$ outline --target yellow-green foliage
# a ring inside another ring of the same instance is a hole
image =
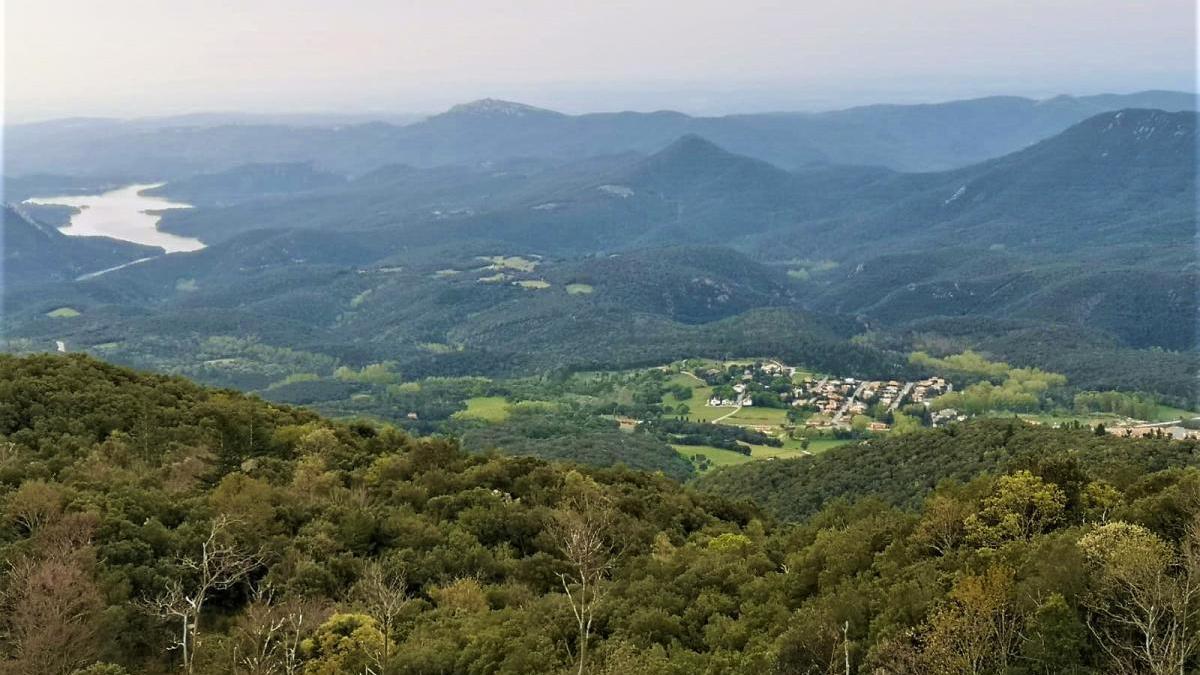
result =
[[[80,315],[79,311],[70,307],[61,307],[46,313],[46,316],[54,318],[72,318]]]
[[[456,351],[461,351],[461,347],[458,347],[443,343],[433,342],[425,342],[419,344],[418,347],[425,351],[436,354],[444,354]]]
[[[1022,470],[998,479],[992,493],[984,498],[981,510],[968,516],[964,522],[968,540],[981,547],[994,547],[1010,541],[1027,540],[1058,524],[1066,507],[1066,499],[1061,489],[1053,484],[1048,484],[1028,471]]]
[[[537,289],[542,289],[549,288],[550,284],[543,280],[524,280],[515,282],[514,284],[523,288],[536,290]]]
[[[374,618],[364,614],[347,614],[334,615],[319,628],[314,636],[302,642],[301,651],[307,660],[304,671],[307,675],[333,675],[366,672],[382,652],[384,637]]]
[[[834,269],[838,266],[837,262],[829,260],[817,260],[801,259],[791,261],[789,264],[790,268],[787,273],[789,277],[802,281],[807,281],[814,275]]]
[[[1032,368],[1013,368],[1007,363],[990,361],[977,353],[969,350],[959,354],[937,359],[922,351],[913,352],[910,356],[910,363],[952,377],[980,378],[984,380],[970,385],[963,389],[940,396],[931,404],[934,409],[952,408],[976,414],[996,410],[1019,412],[1031,412],[1040,409],[1043,394],[1049,389],[1067,384],[1065,376]]]
[[[994,410],[1001,410],[1017,412],[1029,412],[1038,410],[1041,403],[1041,395],[1050,388],[1066,384],[1066,378],[1061,375],[1030,368],[1009,370],[1006,378],[999,386],[986,381],[970,385],[963,390],[949,393],[939,397],[933,401],[932,407],[937,410],[951,408],[976,414]]]
[[[738,533],[724,533],[708,541],[707,546],[709,550],[727,552],[742,552],[752,547],[753,542],[748,536]]]
[[[520,401],[511,405],[511,409],[516,412],[527,413],[539,413],[554,412],[559,409],[559,405],[555,403],[546,401]]]
[[[581,283],[572,283],[566,285],[565,289],[568,294],[575,295],[589,294],[593,293],[594,289],[592,285]]]
[[[480,256],[480,259],[491,263],[490,268],[497,270],[510,269],[523,272],[532,272],[538,264],[538,261],[532,260],[519,256],[507,256],[500,255],[496,256]]]
[[[503,397],[495,396],[475,397],[467,399],[467,410],[456,412],[454,416],[460,418],[472,418],[490,422],[503,422],[510,414],[509,405]]]
[[[313,382],[321,380],[320,376],[314,373],[295,373],[289,375],[281,380],[272,384],[269,388],[274,388],[286,385],[307,382]]]
[[[914,417],[910,416],[898,411],[893,413],[893,418],[891,431],[894,435],[919,431],[922,427],[920,420]]]
[[[392,384],[400,382],[401,378],[400,374],[392,371],[393,362],[385,362],[368,365],[357,371],[345,366],[335,369],[334,376],[338,379],[349,382],[357,382],[369,384]]]
[[[431,588],[429,594],[434,600],[438,608],[451,614],[468,613],[477,613],[487,611],[489,605],[485,590],[478,579],[467,577],[458,579],[443,586]]]
[[[368,289],[358,294],[350,301],[350,305],[352,308],[356,308],[360,306],[371,294],[373,289]]]
[[[932,357],[928,353],[920,351],[913,352],[909,358],[910,363],[946,374],[969,375],[990,378],[1004,377],[1011,368],[1007,363],[989,361],[981,355],[973,351],[968,350],[960,354],[939,358]]]

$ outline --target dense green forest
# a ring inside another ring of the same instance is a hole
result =
[[[417,438],[385,426],[325,421],[316,414],[161,375],[142,374],[80,356],[0,357],[0,547],[4,560],[0,641],[6,672],[21,673],[613,673],[1182,673],[1200,665],[1200,540],[1196,523],[1200,482],[1195,443],[1101,437],[1086,429],[1044,429],[1002,419],[902,435],[837,449],[811,459],[761,462],[719,471],[692,489],[659,475],[622,468],[589,469],[491,453],[466,453],[450,438]]]
[[[726,467],[698,479],[700,489],[735,499],[753,500],[777,518],[796,522],[815,515],[833,498],[854,500],[870,496],[904,508],[915,508],[945,480],[967,482],[981,473],[1036,469],[1044,464],[1068,463],[1087,467],[1088,474],[1124,488],[1157,471],[1200,465],[1200,445],[1193,441],[1119,438],[1084,428],[1053,429],[1026,423],[1015,418],[980,420],[965,424],[885,437],[850,446],[834,448],[818,456]]]

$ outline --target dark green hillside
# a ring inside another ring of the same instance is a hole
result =
[[[288,199],[250,199],[235,205],[170,212],[164,217],[160,228],[212,242],[219,242],[252,230],[301,228],[338,231],[380,228],[408,229],[423,225],[437,228],[484,211],[508,208],[521,204],[530,207],[545,203],[549,195],[595,181],[597,177],[637,161],[637,155],[609,155],[570,162],[542,160],[516,160],[492,164],[422,168],[400,165],[386,165],[337,187],[293,196]],[[406,239],[412,240],[416,233],[408,232]]]
[[[500,424],[481,425],[463,430],[462,441],[464,448],[473,452],[501,452],[507,455],[532,456],[547,460],[567,461],[597,467],[623,466],[643,471],[660,472],[675,480],[684,481],[694,476],[692,464],[662,440],[645,433],[628,433],[618,430],[616,422],[583,415],[567,416],[549,414],[535,409],[518,412]]]
[[[680,247],[647,249],[569,262],[547,276],[567,288],[574,284],[582,284],[591,289],[587,294],[596,301],[641,312],[660,314],[688,323],[700,323],[730,316],[758,307],[795,305],[794,290],[784,274],[728,247]]]
[[[901,175],[874,188],[896,196],[895,203],[872,214],[861,214],[836,222],[845,239],[823,241],[821,249],[846,253],[863,241],[887,241],[891,247],[915,250],[948,244],[998,248],[1040,257],[1096,254],[1105,247],[1134,244],[1170,253],[1193,229],[1197,177],[1195,149],[1197,115],[1192,112],[1169,113],[1152,110],[1127,110],[1094,116],[1059,134],[1013,154],[959,170],[934,174]],[[811,229],[796,232],[811,235]]]
[[[859,209],[885,197],[868,193],[861,202],[847,197],[895,175],[883,169],[846,167],[817,167],[793,174],[764,162],[731,153],[696,135],[685,135],[644,159],[616,158],[607,166],[596,161],[565,167],[571,170],[556,187],[543,182],[544,191],[514,193],[512,203],[492,202],[498,208],[431,219],[405,221],[402,226],[416,242],[434,243],[452,239],[495,239],[544,252],[571,254],[619,251],[648,246],[691,244],[741,245],[793,229],[797,223]]]
[[[18,349],[53,349],[56,341],[126,364],[184,374],[215,384],[260,390],[292,373],[328,373],[335,363],[356,367],[393,360],[407,376],[509,374],[576,368],[600,369],[658,364],[689,357],[770,354],[828,369],[847,368],[866,374],[889,375],[904,367],[904,357],[845,342],[862,329],[853,319],[802,312],[784,273],[723,247],[680,247],[565,260],[515,255],[522,251],[480,241],[441,248],[403,250],[403,237],[393,231],[334,233],[296,230],[250,233],[194,253],[165,257],[75,284],[61,284],[7,295],[7,335]],[[66,305],[82,313],[67,322],[50,319],[45,313]],[[281,357],[284,351],[305,355]]]
[[[62,234],[53,227],[28,218],[18,210],[6,205],[0,214],[0,249],[3,253],[0,268],[3,273],[2,285],[6,290],[52,282],[69,281],[83,274],[94,272],[142,258],[163,254],[162,249],[101,237],[70,237]]]
[[[1079,327],[1094,334],[1093,338],[1110,340],[1127,347],[1190,350],[1196,346],[1195,330],[1179,318],[1197,313],[1197,276],[1194,270],[1133,268],[1117,264],[1109,266],[1036,265],[1004,252],[948,248],[937,251],[891,254],[861,262],[846,274],[837,269],[797,290],[798,295],[809,299],[809,307],[821,311],[865,315],[895,326],[934,316],[963,318],[969,323],[987,317]]]
[[[1025,150],[974,167],[938,174],[902,175],[875,183],[867,191],[878,195],[908,190],[891,205],[848,217],[838,216],[796,229],[797,245],[844,263],[807,282],[800,291],[814,309],[863,315],[895,325],[937,316],[1032,320],[1076,327],[1125,347],[1191,350],[1197,345],[1193,322],[1179,318],[1196,316],[1197,280],[1193,247],[1197,174],[1195,154],[1196,114],[1143,110],[1128,110],[1096,116]],[[830,230],[844,234],[838,239],[821,235]]]
[[[813,516],[835,497],[852,501],[871,496],[904,508],[915,508],[943,481],[965,482],[982,473],[998,474],[1020,469],[1049,472],[1056,463],[1069,462],[1087,467],[1088,473],[1125,490],[1147,473],[1200,464],[1197,443],[1188,441],[1170,442],[1098,436],[1089,429],[1073,430],[1040,428],[1018,420],[988,420],[878,439],[832,449],[814,457],[750,463],[722,468],[698,479],[698,488],[727,498],[753,500],[778,518],[799,521]]]
[[[146,194],[163,196],[197,206],[217,206],[255,199],[268,198],[301,193],[340,186],[345,183],[345,178],[337,174],[315,170],[310,163],[292,163],[288,164],[248,164],[219,172],[200,174],[176,181],[171,181],[159,187],[148,190]]]
[[[307,412],[277,407],[233,393],[202,389],[183,380],[135,373],[81,357],[12,358],[0,356],[0,436],[6,449],[0,473],[7,513],[0,541],[5,557],[57,572],[61,585],[42,591],[39,602],[75,600],[76,613],[64,627],[23,623],[27,576],[20,570],[5,575],[9,606],[0,651],[23,672],[53,672],[60,658],[77,667],[99,660],[121,663],[132,672],[165,672],[180,656],[167,650],[173,626],[138,604],[164,592],[172,579],[193,583],[177,555],[190,557],[213,526],[227,550],[259,551],[252,566],[228,588],[214,590],[202,618],[206,643],[195,664],[200,672],[221,672],[242,635],[228,621],[265,604],[292,603],[314,614],[301,629],[305,638],[337,611],[359,611],[350,599],[373,563],[402,576],[414,601],[404,613],[412,631],[435,628],[419,614],[455,616],[453,593],[486,614],[494,601],[497,621],[540,605],[556,623],[561,611],[554,572],[564,568],[544,528],[579,489],[601,497],[619,512],[621,538],[632,556],[644,556],[657,535],[684,541],[707,530],[709,537],[746,523],[748,514],[658,478],[616,470],[584,476],[531,460],[463,455],[450,440],[413,439],[393,430],[331,424]],[[570,659],[553,644],[557,629],[527,646],[544,652],[542,667],[554,668]],[[415,666],[428,660],[416,635],[405,659]],[[60,554],[54,545],[80,532],[83,538],[74,551]],[[304,658],[311,664],[342,657],[309,652]],[[270,600],[256,599],[253,589],[273,587]]]
[[[1198,316],[1197,294],[1200,277],[1194,270],[1185,272],[1116,269],[1091,273],[1084,273],[1057,284],[1049,284],[1014,306],[1011,315],[1018,317],[1091,326],[1117,337],[1121,344],[1137,348],[1161,347],[1170,350],[1194,350],[1197,346],[1196,326],[1185,318]]]

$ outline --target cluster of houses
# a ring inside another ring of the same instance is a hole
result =
[[[872,380],[859,380],[855,378],[807,378],[796,382],[796,369],[774,361],[767,361],[743,368],[724,371],[713,368],[695,372],[711,384],[721,384],[724,395],[711,397],[706,404],[712,407],[751,407],[755,405],[754,392],[761,392],[776,395],[783,404],[816,412],[806,423],[806,427],[827,429],[850,428],[850,419],[873,411],[877,416],[895,411],[903,404],[924,405],[927,409],[934,399],[953,390],[953,385],[943,377],[936,376],[912,382]],[[1200,430],[1186,428],[1178,422],[1160,423],[1131,423],[1106,427],[1105,431],[1112,435],[1137,438],[1143,437],[1200,440]],[[934,428],[966,420],[968,415],[952,407],[929,412],[928,421]],[[880,421],[873,421],[868,428],[872,431],[886,431],[890,426]]]
[[[777,362],[765,362],[757,365],[757,368],[748,367],[743,370],[739,377],[740,381],[734,382],[731,386],[733,393],[733,397],[726,397],[714,396],[708,400],[707,405],[711,407],[753,407],[754,403],[752,389],[756,380],[761,379],[765,381],[772,378],[785,377],[790,378],[796,373],[796,368],[783,365]],[[722,377],[722,371],[712,368],[703,373],[709,377]]]
[[[802,381],[793,391],[792,406],[814,408],[818,413],[832,415],[836,413],[849,403],[852,408],[861,406],[861,411],[866,411],[866,405],[859,401],[854,401],[854,394],[859,385],[854,378],[816,380],[809,378]]]
[[[933,399],[952,390],[954,386],[943,378],[936,376],[915,382],[910,394],[911,401],[915,403],[928,404]]]
[[[951,390],[953,386],[942,377],[933,377],[915,382],[860,380],[853,378],[829,379],[806,379],[795,388],[792,406],[814,409],[820,414],[833,416],[835,422],[842,417],[864,414],[873,406],[880,406],[890,412],[905,403],[929,404],[934,398]]]
[[[752,407],[754,404],[752,395],[749,391],[748,385],[744,383],[735,383],[732,388],[736,397],[730,398],[713,397],[706,403],[711,407]]]
[[[1190,429],[1182,426],[1178,423],[1160,423],[1156,424],[1144,423],[1146,424],[1124,425],[1106,427],[1105,431],[1111,435],[1134,438],[1168,438],[1178,440],[1200,440],[1200,430]]]
[[[963,421],[967,419],[966,415],[953,408],[946,408],[941,410],[935,411],[931,414],[930,418],[931,426],[936,427],[944,426],[951,423]]]
[[[809,426],[839,427],[849,425],[846,421],[857,415],[865,414],[873,407],[880,407],[889,412],[906,403],[929,404],[934,398],[952,390],[952,384],[942,377],[933,377],[913,382],[870,380],[859,380],[855,378],[809,378],[795,382],[796,369],[779,363],[767,361],[745,369],[735,376],[738,380],[721,396],[714,396],[706,402],[710,407],[753,407],[755,387],[784,376],[793,382],[787,391],[774,389],[782,401],[791,406],[815,411],[817,415],[808,422]],[[963,418],[952,410],[937,417],[943,423]],[[886,430],[888,426],[882,422],[874,422],[871,430],[879,431]],[[714,369],[704,375],[720,375],[720,371]]]

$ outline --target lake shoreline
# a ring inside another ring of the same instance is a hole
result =
[[[22,203],[37,206],[61,206],[75,209],[67,224],[57,229],[66,236],[101,236],[161,248],[168,253],[194,251],[205,247],[205,243],[196,238],[183,236],[158,229],[163,213],[173,210],[192,208],[192,205],[144,194],[148,190],[160,187],[165,183],[141,183],[128,185],[94,195],[65,195],[49,197],[32,197]]]

